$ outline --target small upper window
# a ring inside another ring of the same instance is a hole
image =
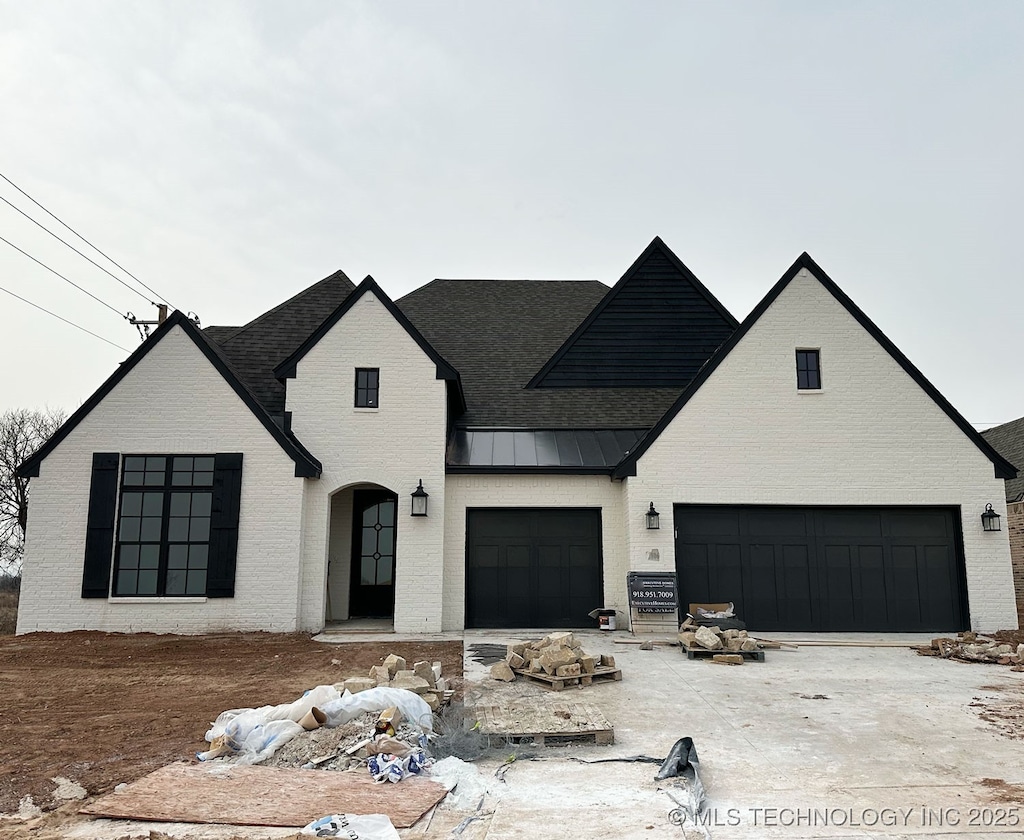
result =
[[[797,349],[796,354],[797,378],[797,386],[799,390],[821,390],[820,352],[818,349],[803,350]]]
[[[357,368],[355,382],[355,407],[364,408],[377,408],[379,404],[379,369],[373,368]]]

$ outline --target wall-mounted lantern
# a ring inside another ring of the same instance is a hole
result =
[[[988,532],[995,532],[1001,530],[1000,519],[1000,515],[994,511],[991,503],[986,505],[985,510],[981,516],[984,530]]]
[[[660,529],[660,515],[656,510],[652,502],[651,501],[649,509],[645,515],[646,523],[646,528],[649,530],[655,530]]]
[[[422,480],[420,478],[418,486],[411,494],[411,516],[427,517],[428,499],[429,494],[424,490]]]

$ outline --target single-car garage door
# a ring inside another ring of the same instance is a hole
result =
[[[681,604],[735,602],[737,615],[753,630],[930,632],[963,630],[969,626],[958,511],[945,508],[852,508],[744,507],[675,505],[676,558]]]
[[[466,627],[543,628],[580,628],[594,625],[587,613],[602,605],[601,546],[601,517],[599,509],[471,509],[467,513]]]

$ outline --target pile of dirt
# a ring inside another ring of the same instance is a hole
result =
[[[227,634],[196,637],[145,634],[125,635],[83,631],[60,634],[46,633],[0,638],[0,696],[4,700],[0,721],[0,813],[18,813],[20,801],[28,794],[43,810],[58,806],[56,776],[81,784],[90,795],[109,792],[117,783],[130,782],[172,761],[190,757],[206,747],[203,737],[211,722],[225,709],[289,702],[311,687],[367,673],[372,666],[380,665],[390,646],[375,642],[321,644],[302,634]],[[414,661],[440,661],[454,688],[462,689],[462,642],[406,642],[403,652]]]

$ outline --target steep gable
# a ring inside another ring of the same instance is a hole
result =
[[[273,374],[274,368],[308,338],[310,334],[336,310],[356,288],[350,279],[339,270],[241,327],[236,328],[212,326],[205,329],[204,334],[214,341],[231,362],[239,376],[272,416],[279,417],[284,413],[285,389]]]
[[[786,302],[780,300],[795,282],[813,284],[807,288],[814,298],[822,291],[834,310],[851,318],[873,342],[879,365],[886,357],[894,363],[891,368],[900,369],[994,466],[995,478],[1014,479],[1018,472],[963,417],[892,342],[805,252],[801,255],[689,385],[641,443],[616,468],[615,477],[636,476],[638,462],[652,448],[689,403],[701,397],[710,380],[720,373],[745,380],[745,393],[755,406],[775,404],[775,411],[766,414],[780,424],[772,451],[781,456],[787,446],[807,447],[814,438],[824,442],[828,435],[836,436],[836,423],[847,423],[860,411],[863,421],[849,432],[869,437],[877,433],[902,440],[907,453],[914,452],[914,441],[921,433],[918,427],[897,428],[895,424],[882,422],[877,412],[876,393],[869,388],[862,394],[863,400],[848,402],[855,390],[863,390],[872,375],[880,378],[890,388],[893,380],[880,370],[856,371],[856,360],[844,360],[851,388],[847,394],[828,385],[829,361],[823,350],[822,373],[825,383],[819,397],[797,397],[793,347],[812,346],[831,331],[827,324],[819,322],[820,312],[798,314],[783,321],[784,335],[763,326],[775,306]],[[732,363],[748,336],[767,330],[772,334],[776,356],[769,359],[764,352],[748,358],[749,363]],[[730,434],[750,417],[755,418],[759,434],[772,437],[773,432],[755,412],[745,412],[739,401],[729,409],[735,420],[722,434],[724,446]],[[784,392],[794,399],[811,399],[804,410],[786,412],[780,401]],[[893,392],[893,400],[899,402],[918,397],[903,387]],[[811,433],[801,437],[801,429],[784,422],[787,415],[796,423],[807,422]],[[787,385],[765,383],[766,376],[783,377]],[[885,407],[900,416],[895,401]],[[801,300],[790,295],[789,305]],[[806,337],[809,333],[816,338],[808,344]],[[765,393],[753,393],[759,387]],[[861,342],[864,352],[869,345]]]
[[[530,381],[529,388],[582,387],[613,388],[680,388],[689,383],[712,354],[736,328],[738,322],[657,236],[605,297]]]

